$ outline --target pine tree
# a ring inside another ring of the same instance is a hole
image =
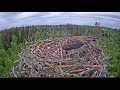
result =
[[[33,37],[33,39],[34,41],[39,40],[41,39],[40,35],[41,37],[41,33],[37,31]]]
[[[17,37],[14,35],[16,34],[12,35],[12,42],[17,45]]]
[[[11,60],[14,61],[18,59],[18,54],[19,52],[17,44],[17,38],[14,34],[12,37],[11,48],[8,49],[8,51],[10,55]]]

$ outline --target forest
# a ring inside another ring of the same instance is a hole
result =
[[[19,55],[22,49],[26,48],[29,44],[34,43],[35,41],[48,39],[53,38],[63,38],[73,36],[98,36],[98,40],[95,43],[105,50],[104,51],[107,59],[108,57],[108,61],[109,67],[107,67],[107,77],[120,77],[120,38],[120,29],[114,29],[105,27],[95,26],[81,25],[67,24],[65,25],[36,25],[16,27],[13,27],[9,29],[5,29],[1,31],[0,32],[0,77],[6,77],[4,78],[14,77],[12,73],[11,73],[13,68],[17,68],[18,66]]]

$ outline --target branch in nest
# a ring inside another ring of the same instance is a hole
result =
[[[54,64],[50,64],[46,62],[45,63],[46,65],[53,68],[54,66]]]
[[[104,69],[100,70],[100,72],[98,76],[99,78],[101,74],[102,74],[103,70]]]
[[[13,62],[13,64],[19,61],[20,60],[17,60]]]
[[[71,71],[73,73],[81,72],[85,70],[86,69],[79,69]]]
[[[12,72],[15,77],[17,77],[17,75],[16,75],[14,70],[14,66],[13,65]]]
[[[13,69],[15,69],[19,68],[19,66],[17,66]]]
[[[65,75],[63,76],[68,77],[72,76],[76,77],[80,77],[80,76],[75,74],[65,73]]]

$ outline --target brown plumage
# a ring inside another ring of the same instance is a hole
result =
[[[86,44],[88,44],[91,40],[91,39],[85,36],[75,36],[71,38],[70,38],[63,42],[62,47],[64,50],[70,50],[79,48]]]

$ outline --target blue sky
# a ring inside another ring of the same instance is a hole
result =
[[[101,27],[102,26],[113,28],[120,28],[120,12],[0,12],[0,30],[7,28],[19,26],[34,25],[42,25],[46,24],[53,25],[60,24],[64,24],[68,23],[82,25],[94,25],[94,24],[96,21],[101,23]]]

